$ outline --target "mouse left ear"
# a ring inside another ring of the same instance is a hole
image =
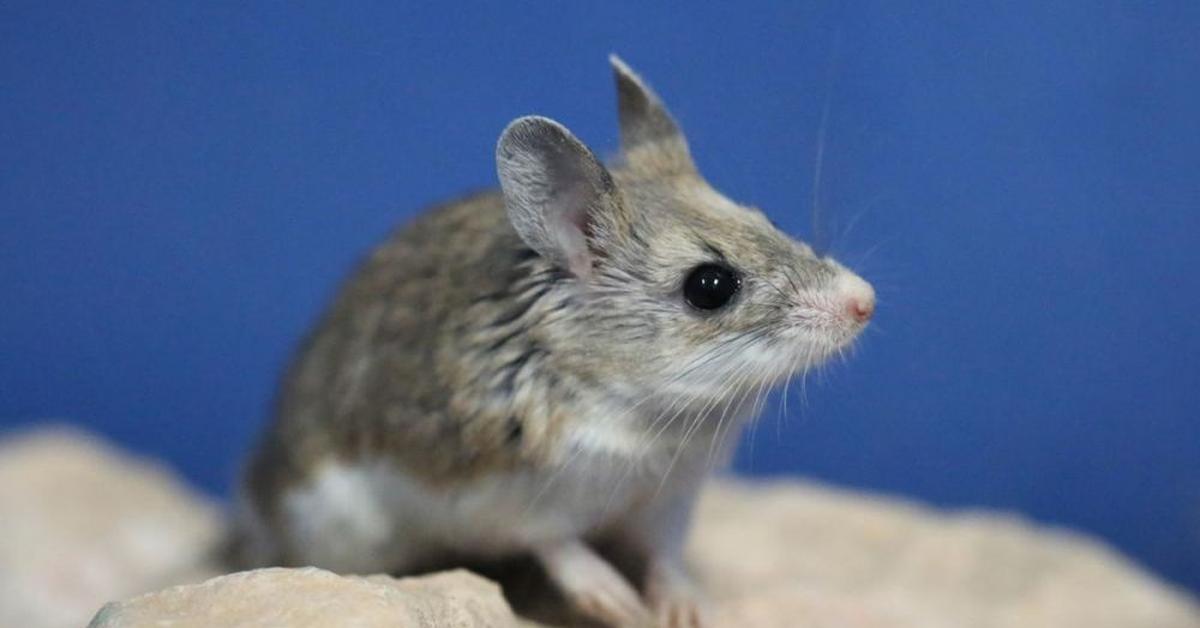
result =
[[[618,114],[622,152],[631,165],[651,169],[658,174],[696,172],[685,138],[674,119],[655,92],[622,60],[613,53],[609,58],[613,69],[617,90]]]
[[[590,150],[563,126],[545,117],[531,116],[515,120],[502,133],[496,149],[497,170],[510,222],[525,243],[543,256],[580,278],[587,279],[592,267],[592,246],[616,230],[621,221],[622,206],[612,176]]]

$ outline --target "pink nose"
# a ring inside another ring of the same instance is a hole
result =
[[[871,285],[859,277],[847,271],[839,275],[835,282],[835,290],[843,306],[846,318],[859,324],[864,324],[872,318],[876,306],[875,292]]]
[[[852,318],[861,323],[865,323],[872,317],[875,307],[875,302],[873,297],[869,296],[856,296],[848,299],[846,307],[849,314]]]

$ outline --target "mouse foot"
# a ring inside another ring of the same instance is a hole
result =
[[[682,567],[663,561],[652,561],[646,576],[646,596],[656,620],[658,628],[706,628],[711,626],[706,605],[701,598],[700,593]]]
[[[536,555],[550,577],[575,609],[590,618],[616,628],[655,626],[654,619],[634,588],[617,570],[583,542],[575,540],[536,550]]]

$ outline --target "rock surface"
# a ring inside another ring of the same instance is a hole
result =
[[[908,502],[793,481],[763,483],[716,481],[700,505],[690,558],[697,575],[712,597],[715,625],[742,628],[932,628],[969,626],[973,628],[1200,628],[1200,612],[1189,596],[1159,581],[1101,543],[1076,533],[1036,526],[1010,515],[978,512],[950,514]],[[0,628],[82,627],[104,602],[214,576],[204,559],[221,532],[219,512],[160,468],[126,456],[74,431],[54,430],[15,437],[0,445]],[[231,575],[142,595],[106,606],[93,623],[97,628],[223,626],[531,626],[514,617],[495,584],[464,571],[448,572],[422,578],[343,577],[315,569],[270,569]]]
[[[80,432],[64,428],[49,428],[0,440],[0,628],[76,628],[84,624],[102,603],[178,582],[193,581],[206,575],[204,557],[220,533],[220,513],[214,506],[193,493],[164,468],[123,454]]]
[[[1078,533],[1037,526],[1009,514],[977,512],[950,514],[910,502],[791,481],[768,483],[721,483],[708,492],[697,513],[698,524],[691,542],[693,566],[714,598],[718,626],[740,627],[939,628],[1200,628],[1200,611],[1187,595],[1164,584],[1101,543]]]
[[[196,585],[175,587],[107,605],[96,617],[89,628],[120,628],[169,625],[173,628],[210,628],[220,626],[247,626],[309,628],[352,625],[356,628],[422,628],[481,627],[509,628],[523,625],[512,612],[496,584],[465,571],[453,571],[420,578],[395,579],[386,576],[344,577],[317,568],[291,569],[274,568],[217,577]]]

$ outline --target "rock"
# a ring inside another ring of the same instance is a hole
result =
[[[0,628],[76,628],[86,622],[100,604],[177,582],[193,581],[208,574],[204,558],[221,531],[219,510],[182,485],[165,469],[115,451],[94,439],[67,428],[52,428],[14,436],[0,443]]]
[[[700,504],[689,559],[711,598],[716,628],[917,628],[1200,628],[1200,610],[1187,594],[1159,581],[1100,542],[1077,533],[1038,526],[1011,515],[979,512],[949,513],[910,502],[792,480],[763,483],[724,480],[713,483]],[[104,602],[215,575],[205,561],[222,525],[215,509],[156,466],[128,458],[79,433],[57,430],[0,442],[0,628],[54,628],[83,625]],[[98,628],[146,626],[374,626],[522,626],[491,582],[462,571],[398,580],[384,576],[344,577],[316,569],[270,569],[231,575],[144,595],[106,606],[92,624]]]
[[[1200,628],[1200,610],[1186,594],[1164,584],[1101,543],[1077,533],[1036,526],[1011,515],[979,512],[949,514],[909,502],[793,481],[759,482],[716,482],[699,505],[690,558],[697,573],[715,599],[718,626],[875,628],[930,628],[970,626],[980,628]]]
[[[319,628],[352,625],[356,628],[430,628],[515,627],[523,625],[508,607],[497,585],[462,569],[419,578],[396,579],[386,576],[341,576],[315,568],[292,569],[270,568],[217,577],[196,585],[174,587],[103,607],[88,628],[127,628],[168,625],[177,628],[210,628],[216,626],[285,626],[289,628]]]

